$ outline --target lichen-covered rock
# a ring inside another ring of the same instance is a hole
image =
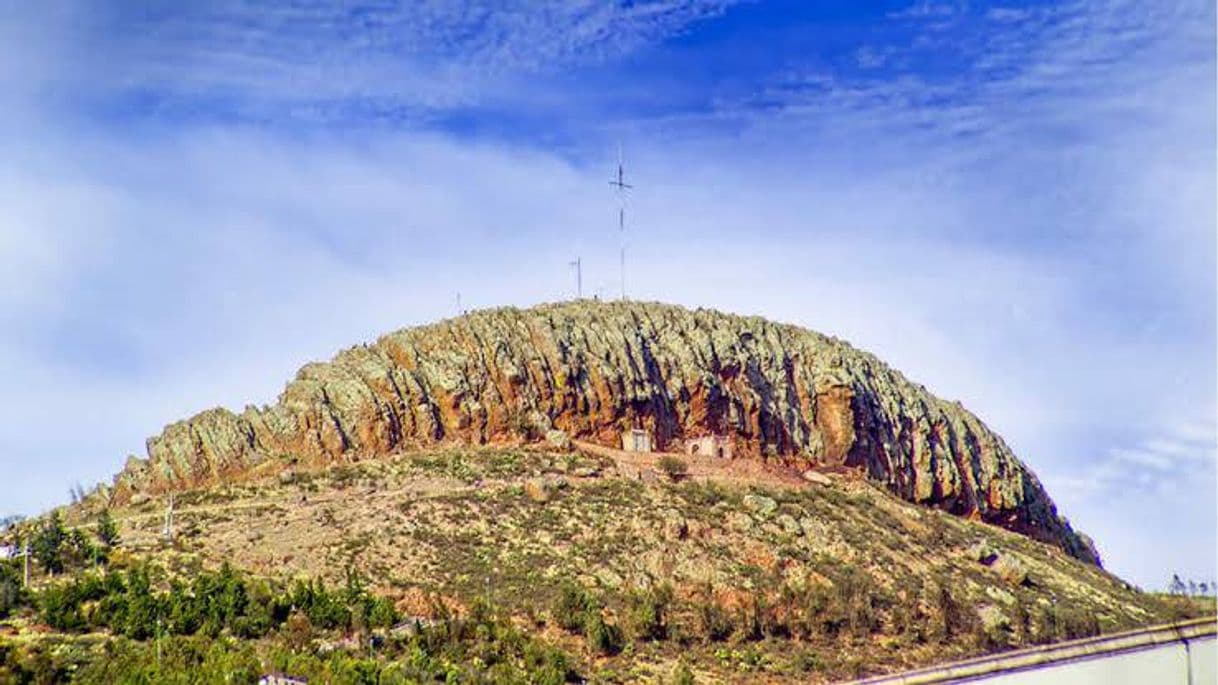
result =
[[[1023,585],[1028,582],[1028,572],[1022,563],[1016,558],[1008,554],[1000,554],[991,567],[1005,582],[1013,586]]]
[[[317,465],[388,454],[443,440],[479,444],[543,439],[552,429],[578,439],[616,446],[624,428],[646,427],[658,449],[679,449],[686,439],[715,433],[732,439],[735,458],[774,457],[796,468],[857,468],[902,498],[984,520],[1056,544],[1076,557],[1098,563],[1094,548],[1061,517],[1034,474],[1013,455],[1002,439],[958,404],[938,399],[873,356],[825,335],[756,318],[656,304],[582,302],[482,311],[432,325],[403,330],[340,353],[330,362],[305,365],[272,407],[248,407],[239,414],[216,408],[170,426],[147,442],[148,460],[132,460],[116,479],[115,497],[223,482],[270,460]]]
[[[996,642],[1003,643],[1010,632],[1012,627],[1009,616],[997,606],[990,604],[985,604],[978,609],[977,613],[983,632]]]
[[[987,540],[981,540],[968,548],[967,553],[970,558],[984,565],[989,566],[998,558],[999,554],[996,548]]]
[[[524,492],[528,498],[535,502],[542,503],[548,502],[551,499],[554,488],[552,484],[540,478],[534,478],[526,481],[523,486]]]
[[[568,451],[573,447],[569,436],[563,431],[551,429],[546,432],[545,438],[548,445],[554,449],[562,451]]]
[[[803,472],[802,477],[809,482],[828,487],[832,485],[832,481],[826,476],[814,470],[809,469]]]
[[[768,518],[774,514],[778,507],[778,503],[772,498],[763,495],[755,494],[749,494],[744,496],[743,501],[744,505],[762,518]]]

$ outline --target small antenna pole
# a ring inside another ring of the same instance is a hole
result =
[[[582,267],[581,258],[577,257],[577,259],[569,263],[569,266],[575,269],[577,286],[577,299],[582,299]]]
[[[173,541],[173,523],[174,501],[174,496],[171,492],[169,496],[169,501],[166,513],[163,535],[164,539],[168,542]]]
[[[620,268],[620,283],[622,300],[626,300],[626,245],[624,215],[625,191],[634,187],[625,182],[624,167],[622,149],[619,143],[618,150],[618,162],[616,178],[608,182],[616,189],[619,201],[619,228],[620,250],[619,254]]]
[[[463,312],[462,306],[461,293],[458,291],[456,294],[456,302],[457,316],[461,316]]]

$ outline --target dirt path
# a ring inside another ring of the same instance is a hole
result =
[[[688,466],[688,477],[695,480],[710,481],[734,485],[761,484],[774,487],[802,489],[810,484],[793,469],[780,466],[768,466],[756,460],[733,460],[677,453],[655,452],[646,453],[630,452],[573,439],[572,444],[580,451],[590,455],[609,459],[615,462],[620,471],[642,479],[646,473],[659,471],[658,463],[665,457],[676,457]]]
[[[451,479],[430,478],[412,482],[410,486],[391,489],[360,490],[357,495],[364,498],[386,498],[410,495],[418,499],[425,499],[474,489],[474,487],[458,480]],[[209,514],[283,506],[293,506],[303,503],[298,494],[264,497],[258,500],[175,507],[174,514],[175,521],[180,521],[193,515]],[[128,524],[165,519],[164,508],[153,511],[114,516],[115,523]],[[333,491],[329,494],[308,496],[304,502],[311,505],[320,505],[347,500],[352,494],[348,489]],[[98,524],[94,521],[72,526],[80,528],[93,528]]]
[[[752,459],[726,460],[712,457],[662,452],[640,453],[621,450],[575,439],[572,444],[580,452],[612,461],[623,476],[641,480],[662,475],[658,464],[666,455],[678,458],[688,466],[688,479],[714,482],[737,486],[753,484],[795,489],[807,487],[809,483],[794,469],[781,466],[771,466]],[[174,511],[175,520],[182,521],[192,516],[277,507],[291,507],[300,504],[300,494],[286,494],[261,498],[255,501],[240,501],[177,507]],[[411,482],[408,486],[390,489],[361,491],[358,496],[368,498],[435,497],[475,488],[454,478],[429,478]],[[164,520],[165,512],[162,507],[152,511],[115,515],[115,521],[129,528],[135,524]],[[308,496],[307,501],[310,505],[340,503],[351,496],[350,491],[343,490]],[[88,529],[96,526],[96,522],[81,522],[76,527]],[[485,482],[482,487],[492,486],[492,482]]]

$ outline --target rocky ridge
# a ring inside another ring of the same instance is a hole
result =
[[[319,466],[390,454],[441,442],[489,444],[539,440],[551,431],[606,445],[619,444],[623,429],[646,428],[659,448],[677,451],[691,438],[716,434],[732,441],[735,458],[765,459],[799,468],[857,468],[902,499],[992,523],[1058,546],[1075,558],[1100,563],[1090,540],[1070,528],[1036,477],[992,430],[959,404],[940,400],[875,357],[838,340],[804,329],[761,319],[659,304],[580,302],[486,310],[430,325],[402,330],[339,353],[331,362],[306,364],[271,407],[248,407],[240,414],[216,408],[169,426],[147,442],[147,459],[131,457],[115,481],[113,498],[203,486],[292,466]]]

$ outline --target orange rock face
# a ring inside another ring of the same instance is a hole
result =
[[[876,358],[835,339],[792,326],[709,311],[639,303],[595,303],[586,301],[533,308],[486,310],[433,325],[399,331],[340,353],[330,362],[305,365],[273,406],[231,412],[217,408],[170,426],[147,442],[148,459],[131,459],[115,481],[115,497],[221,482],[275,462],[317,465],[380,456],[442,441],[481,444],[538,440],[554,428],[585,441],[616,445],[624,428],[647,428],[657,448],[679,451],[685,439],[712,434],[729,436],[737,459],[774,458],[803,469],[813,465],[855,467],[905,499],[992,522],[1057,545],[1078,558],[1099,563],[1093,547],[1062,518],[1034,475],[983,422],[959,406],[936,398]]]

